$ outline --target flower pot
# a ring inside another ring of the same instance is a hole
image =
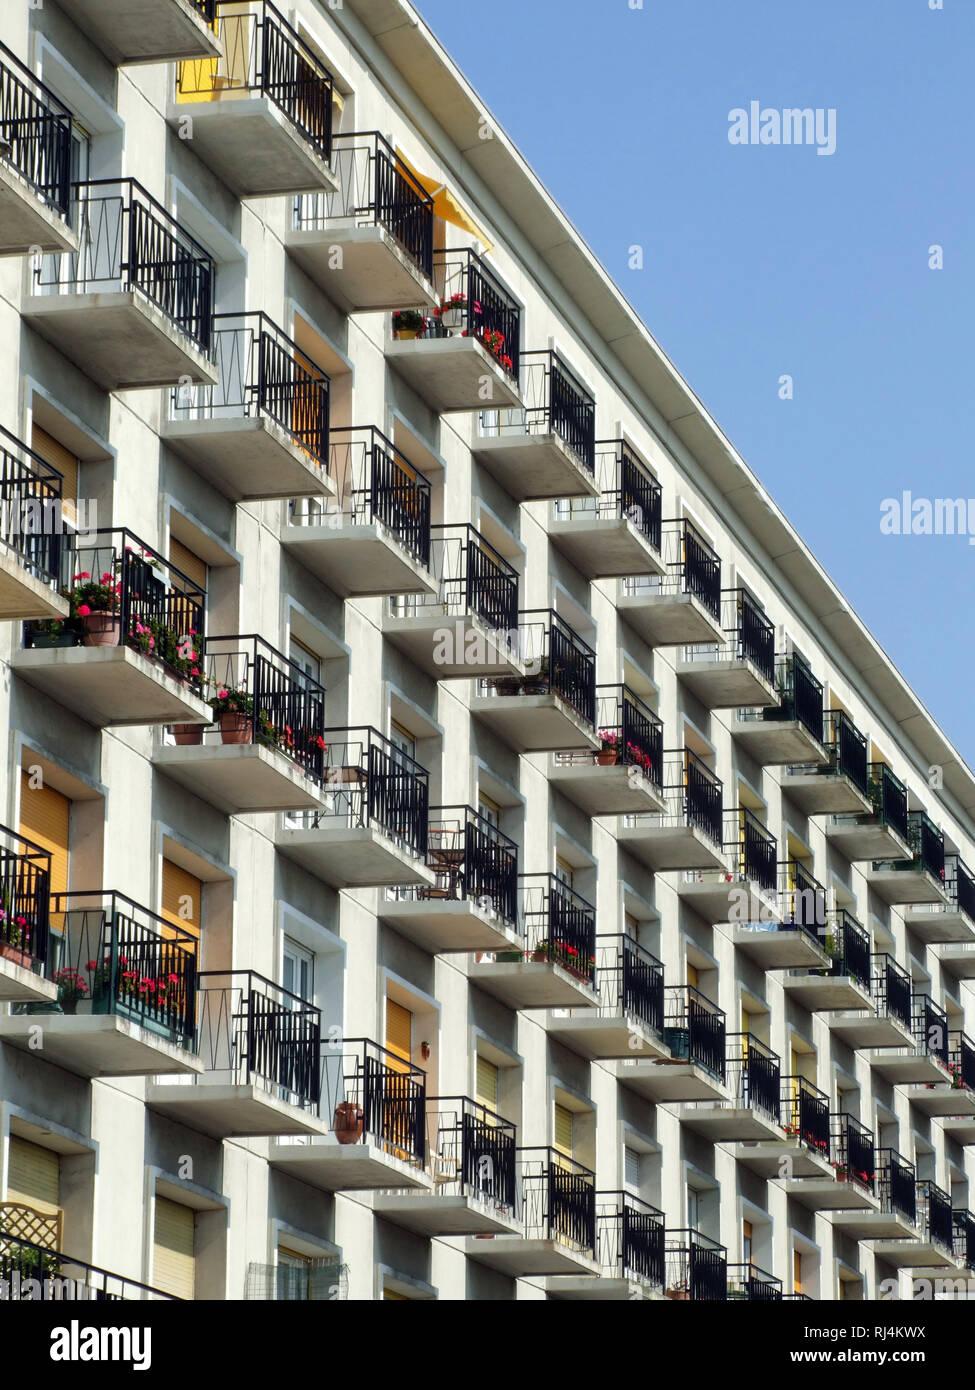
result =
[[[619,756],[617,750],[604,748],[597,753],[597,763],[601,766],[612,766],[618,763]]]
[[[363,1111],[358,1104],[351,1102],[340,1102],[333,1113],[332,1130],[339,1143],[345,1145],[355,1143],[362,1137],[364,1125]]]
[[[525,958],[523,952],[498,952],[495,956],[495,963],[512,963],[519,964],[523,963]]]
[[[119,645],[121,626],[120,614],[108,611],[94,611],[80,618],[84,628],[83,645],[91,647],[110,647]]]
[[[419,336],[418,330],[412,329],[398,329],[395,336],[398,341],[413,340]]]
[[[458,308],[445,308],[440,318],[444,328],[451,331],[462,330],[466,325],[466,306]]]
[[[0,957],[20,966],[25,969],[30,969],[33,959],[29,951],[10,943],[0,941]]]
[[[666,1294],[667,1298],[676,1301],[690,1301],[690,1295],[688,1290],[674,1289],[667,1289]]]
[[[226,712],[220,715],[219,719],[222,743],[239,745],[252,743],[253,738],[253,729],[250,716],[245,714]]]
[[[79,634],[74,631],[63,632],[56,636],[35,631],[31,635],[31,646],[36,649],[48,649],[74,647],[79,644]]]
[[[71,999],[64,999],[60,1001],[60,1006],[62,1014],[67,1015],[76,1015],[79,1000],[76,997]]]
[[[172,729],[176,746],[197,745],[202,743],[203,731],[203,726],[195,724],[173,724]]]

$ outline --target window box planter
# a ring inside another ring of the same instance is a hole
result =
[[[33,962],[33,958],[30,952],[20,947],[7,942],[0,942],[0,958],[8,960],[14,964],[29,970]]]
[[[73,630],[65,630],[57,634],[40,631],[35,629],[30,632],[30,647],[38,649],[50,649],[75,647],[79,645],[80,639],[80,634]]]
[[[495,963],[499,964],[506,963],[520,964],[524,962],[526,955],[522,952],[509,952],[498,952],[495,957]],[[547,955],[543,957],[539,957],[536,952],[532,958],[535,959],[547,959]]]
[[[204,725],[196,724],[180,724],[171,726],[176,746],[198,745],[202,743]]]

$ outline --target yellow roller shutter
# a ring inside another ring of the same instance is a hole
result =
[[[384,1288],[383,1295],[383,1300],[398,1301],[410,1301],[407,1296],[390,1288]]]
[[[559,1153],[571,1159],[573,1151],[573,1116],[571,1111],[556,1103],[554,1118],[554,1146]]]
[[[199,938],[201,926],[201,911],[203,886],[202,881],[172,861],[163,859],[161,915],[165,920]]]
[[[171,537],[169,544],[169,560],[182,574],[205,590],[207,585],[208,569],[207,565],[200,557],[176,539]]]
[[[499,1068],[484,1056],[478,1055],[476,1061],[476,1101],[496,1113],[498,1108],[499,1082]]]
[[[386,1003],[386,1049],[396,1057],[408,1063],[411,1061],[412,1049],[412,1031],[413,1015],[408,1009],[388,997]]]
[[[22,772],[20,807],[20,833],[51,854],[51,892],[66,892],[68,884],[68,869],[70,800],[49,786],[31,787],[29,774]]]
[[[190,1208],[162,1197],[155,1198],[153,1285],[163,1291],[184,1299],[192,1299],[195,1294],[195,1212]]]
[[[47,1149],[16,1136],[11,1136],[9,1141],[6,1197],[8,1201],[21,1202],[41,1211],[53,1213],[58,1211],[60,1203],[60,1173],[59,1156],[55,1151]]]
[[[63,506],[62,513],[65,520],[74,524],[77,519],[77,501],[79,489],[79,460],[72,452],[34,423],[32,427],[31,446],[34,452],[56,469],[63,477],[62,494]]]

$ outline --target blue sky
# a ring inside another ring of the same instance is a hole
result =
[[[671,357],[970,764],[975,765],[975,730],[969,716],[975,682],[975,631],[970,612],[975,554],[966,537],[881,534],[881,501],[909,489],[915,497],[973,497],[975,264],[971,58],[975,50],[975,7],[970,0],[944,0],[940,11],[924,0],[746,0],[643,0],[643,10],[630,10],[630,0],[414,0],[415,4]],[[728,113],[753,101],[768,107],[836,108],[836,153],[823,157],[810,147],[732,146]],[[628,247],[644,247],[644,271],[628,269]],[[779,378],[794,379],[794,400],[779,400]],[[932,245],[943,246],[944,269],[928,268]]]

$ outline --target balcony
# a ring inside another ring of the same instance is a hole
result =
[[[827,1024],[833,1034],[853,1050],[914,1047],[911,976],[887,953],[875,953],[870,956],[869,991],[869,1008],[860,1000],[853,1006],[856,1012],[843,1010],[831,1014]],[[863,969],[857,946],[857,969]]]
[[[56,629],[29,623],[24,630],[25,647],[13,651],[11,666],[19,678],[97,728],[160,725],[175,721],[202,724],[212,716],[204,700],[199,663],[204,631],[205,593],[159,554],[125,529],[82,532],[57,548],[61,594],[70,600],[70,616]],[[47,543],[62,539],[48,536]]]
[[[781,1280],[751,1263],[728,1265],[728,1286],[727,1297],[729,1301],[775,1302],[783,1299]]]
[[[780,1140],[782,1136],[780,1120],[780,1061],[779,1056],[750,1033],[727,1034],[726,1045],[725,1081],[731,1100],[685,1103],[678,1106],[676,1112],[681,1124],[710,1143]]]
[[[524,404],[512,400],[508,410],[502,400],[480,415],[479,427],[471,446],[475,459],[517,503],[583,497],[598,498],[601,493],[595,475],[595,402],[557,352],[537,351],[521,354],[521,376]]]
[[[405,595],[390,600],[382,616],[383,635],[419,669],[435,680],[466,679],[479,676],[524,674],[519,652],[517,572],[472,525],[458,524],[431,527],[429,567],[436,591],[412,597]]]
[[[116,65],[152,63],[187,58],[215,58],[221,53],[221,45],[213,29],[216,0],[117,0],[109,6],[102,0],[60,0],[59,7],[88,38]]]
[[[602,744],[595,730],[596,708],[595,653],[554,610],[532,610],[519,612],[517,650],[524,669],[518,677],[496,676],[482,678],[470,703],[471,713],[518,753],[584,749],[597,750]]]
[[[181,385],[173,391],[162,437],[173,450],[186,458],[197,472],[222,495],[235,502],[332,495],[335,487],[329,476],[329,378],[265,314],[259,313],[219,314],[213,317],[212,345],[219,379],[215,386]]]
[[[823,749],[828,760],[823,764],[817,753],[812,760],[789,765],[782,779],[783,790],[797,807],[807,816],[824,814],[869,816],[872,809],[866,738],[842,710],[825,711]]]
[[[910,906],[905,913],[905,924],[924,945],[947,944],[975,944],[975,876],[957,854],[945,855],[944,888],[948,901]]]
[[[663,1104],[687,1101],[712,1101],[729,1099],[726,1084],[726,1025],[724,1012],[692,986],[667,986],[665,990],[663,1041],[671,1054],[656,1059],[628,1056],[615,1065],[618,1080],[646,1099]]]
[[[516,1148],[516,1219],[520,1221],[523,1234],[480,1239],[469,1236],[463,1242],[464,1255],[510,1278],[569,1274],[595,1276],[600,1272],[596,1257],[596,1208],[595,1175],[588,1169],[552,1148]]]
[[[959,1125],[969,1124],[975,1127],[975,1043],[962,1031],[950,1031],[948,1035],[948,1070],[950,1078],[942,1077],[938,1082],[907,1086],[906,1096],[917,1110],[930,1117],[950,1117]],[[940,1026],[936,1020],[932,1026]]]
[[[775,679],[776,703],[771,707],[741,710],[731,729],[740,747],[754,760],[764,766],[802,765],[807,768],[827,764],[828,755],[824,743],[824,706],[823,687],[796,652],[778,663]]]
[[[947,907],[945,855],[943,834],[923,811],[908,814],[908,834],[909,856],[906,860],[874,861],[866,873],[867,882],[885,901],[892,905],[925,904]]]
[[[486,405],[506,413],[521,404],[521,307],[481,257],[468,248],[433,252],[433,284],[440,303],[429,318],[415,308],[394,312],[385,349],[388,362],[436,414],[481,411]]]
[[[68,603],[57,590],[61,576],[62,528],[62,479],[60,474],[0,426],[0,620],[62,620],[69,615]]]
[[[516,1127],[489,1109],[466,1097],[430,1098],[426,1104],[426,1137],[428,1172],[433,1186],[378,1192],[370,1203],[376,1215],[424,1239],[493,1235],[520,1234],[516,1217]]]
[[[320,797],[323,807],[298,820],[285,819],[275,838],[278,850],[336,889],[418,885],[434,888],[437,876],[427,865],[429,806],[428,772],[375,729],[363,727],[324,729],[324,764]]]
[[[961,1269],[975,1271],[975,1216],[966,1209],[957,1209],[952,1211],[953,1239],[952,1253]]]
[[[678,519],[663,523],[661,535],[661,553],[665,568],[663,576],[631,579],[624,582],[617,604],[620,615],[651,647],[712,645],[722,645],[726,637],[721,622],[721,561],[689,520]]]
[[[627,1191],[596,1193],[596,1242],[599,1274],[597,1278],[561,1274],[546,1281],[546,1290],[550,1298],[571,1300],[626,1301],[656,1300],[663,1297],[665,1265],[665,1218],[662,1212]]]
[[[197,1059],[194,1008],[198,940],[116,891],[57,893],[50,897],[49,933],[44,974],[56,987],[56,1002],[14,1004],[9,1016],[0,1017],[0,1041],[30,1053],[36,1049],[39,1026],[43,1033],[43,1057],[49,1062],[81,1077],[96,1078],[199,1072],[203,1064]]]
[[[935,950],[935,955],[941,964],[942,968],[959,979],[966,980],[975,978],[975,944],[961,943],[952,943],[943,945]]]
[[[432,954],[503,950],[520,947],[517,905],[518,881],[518,852],[516,844],[469,806],[431,807],[427,839],[427,866],[435,877],[434,885],[388,888],[378,907],[378,916],[405,937]]]
[[[0,912],[0,1003],[54,1003],[57,998],[57,987],[50,980],[51,945],[49,919],[51,860],[48,852],[6,827],[0,826],[0,898],[4,904]]]
[[[941,1267],[959,1268],[954,1259],[955,1234],[950,1196],[931,1181],[918,1181],[916,1185],[916,1204],[915,1231],[912,1239],[878,1240],[871,1248],[876,1257],[895,1267],[926,1270]]]
[[[549,1013],[545,1025],[547,1033],[581,1056],[593,1060],[639,1057],[668,1057],[670,1052],[663,1040],[664,1020],[664,977],[662,964],[630,937],[621,935],[597,935],[595,939],[597,1006],[593,1008],[560,1010]]]
[[[650,708],[625,685],[596,686],[596,725],[601,746],[598,751],[586,750],[553,753],[549,770],[549,782],[567,798],[590,816],[617,815],[628,813],[664,812],[668,804],[663,789],[663,724]]]
[[[728,861],[723,845],[722,783],[691,749],[665,750],[663,757],[662,795],[665,808],[658,814],[628,816],[618,823],[617,840],[627,851],[653,871],[726,869]]]
[[[206,638],[205,651],[207,685],[214,695],[209,712],[210,726],[174,726],[174,743],[158,743],[152,759],[160,771],[226,815],[320,808],[323,803],[323,783],[327,754],[324,744],[325,689],[276,649],[255,635],[229,635]]]
[[[84,1261],[16,1235],[0,1226],[0,1285],[5,1291],[4,1298],[19,1303],[23,1301],[176,1301],[175,1296]]]
[[[79,247],[76,253],[44,255],[35,267],[33,292],[25,298],[21,316],[102,390],[113,391],[175,385],[195,381],[217,384],[211,344],[214,266],[211,256],[135,180],[98,180],[72,186],[70,224],[78,229]]]
[[[723,636],[721,642],[687,646],[678,655],[676,670],[678,677],[700,703],[708,710],[772,705],[777,707],[779,699],[774,688],[775,664],[774,648],[775,630],[745,588],[721,591],[721,608]]]
[[[493,953],[486,958],[476,957],[469,971],[470,982],[512,1010],[597,1005],[595,966],[596,917],[595,908],[552,874],[520,875],[519,880],[520,919],[523,929],[523,949]]]
[[[810,1013],[873,1008],[871,989],[871,945],[869,935],[853,917],[841,909],[822,922],[823,930],[816,943],[825,953],[828,964],[823,968],[792,969],[781,978],[782,986],[791,1000]]]
[[[826,822],[825,831],[831,846],[837,848],[850,862],[884,859],[909,859],[911,855],[909,843],[908,803],[906,786],[882,763],[868,764],[868,786],[872,810],[869,815],[835,815]]]
[[[911,1020],[912,1046],[868,1052],[868,1063],[890,1085],[916,1086],[950,1081],[949,1056],[949,1031],[946,1012],[926,994],[911,994]]]
[[[831,1218],[833,1229],[854,1240],[875,1240],[884,1242],[884,1260],[899,1264],[904,1262],[901,1256],[917,1236],[917,1185],[914,1165],[892,1148],[877,1149],[875,1160],[875,1189],[878,1205],[858,1210],[836,1212]],[[890,1251],[895,1248],[888,1242],[898,1242],[896,1259],[891,1259]],[[873,1253],[879,1253],[878,1246],[870,1246]]]
[[[677,881],[677,891],[683,902],[709,925],[743,921],[770,924],[782,920],[778,895],[778,847],[775,839],[748,809],[740,808],[726,816],[726,868],[686,871]]]
[[[328,467],[337,495],[325,505],[297,501],[291,508],[290,523],[282,531],[281,542],[288,553],[342,598],[418,594],[435,598],[439,586],[431,571],[431,489],[428,480],[416,471],[385,435],[373,427],[332,431]]]
[[[219,1140],[245,1137],[321,1134],[324,1130],[317,1116],[321,1038],[321,1014],[313,1005],[250,970],[202,971],[198,977],[196,1012],[199,1051],[205,1070],[187,1083],[149,1083],[145,1103],[170,1120]]]
[[[241,198],[264,197],[336,188],[330,165],[332,150],[332,77],[312,50],[268,0],[209,0],[215,12],[212,23],[223,50],[216,58],[181,62],[177,69],[175,96],[167,112],[168,123],[182,138],[189,129],[193,150],[232,192]]]
[[[309,1140],[272,1140],[268,1157],[273,1168],[325,1192],[362,1191],[411,1188],[430,1189],[433,1181],[425,1172],[425,1073],[369,1039],[332,1038],[322,1044],[320,1066],[320,1097],[318,1111],[328,1130],[324,1137]]]
[[[828,1118],[830,1145],[821,1154],[827,1165],[821,1173],[788,1178],[781,1184],[787,1194],[809,1210],[817,1212],[879,1212],[880,1204],[877,1198],[873,1133],[849,1114],[836,1114]]]
[[[297,198],[285,245],[290,256],[345,313],[435,307],[440,299],[433,285],[434,200],[381,134],[374,131],[334,135],[332,142],[332,165],[338,185],[333,191]]]
[[[763,970],[790,970],[825,966],[828,962],[827,941],[826,890],[797,858],[791,858],[788,863],[779,866],[779,883],[781,922],[760,921],[735,924],[731,938],[738,949]]]
[[[77,239],[68,220],[70,201],[70,158],[72,115],[5,45],[0,44],[0,256],[32,253],[37,249],[50,252],[70,252],[77,248]]]
[[[661,554],[661,485],[623,440],[596,442],[595,471],[599,495],[556,500],[549,526],[549,540],[587,580],[665,573]]]
[[[667,1230],[665,1245],[665,1290],[667,1298],[677,1301],[726,1301],[728,1294],[728,1269],[726,1248],[695,1229]]]
[[[771,1180],[787,1175],[786,1188],[791,1195],[807,1194],[822,1196],[822,1181],[834,1182],[834,1174],[830,1162],[830,1121],[829,1098],[803,1076],[781,1076],[777,1116],[781,1134],[775,1139],[756,1142],[736,1142],[732,1149],[734,1156],[761,1177]],[[809,1188],[792,1189],[793,1182],[811,1180]]]

